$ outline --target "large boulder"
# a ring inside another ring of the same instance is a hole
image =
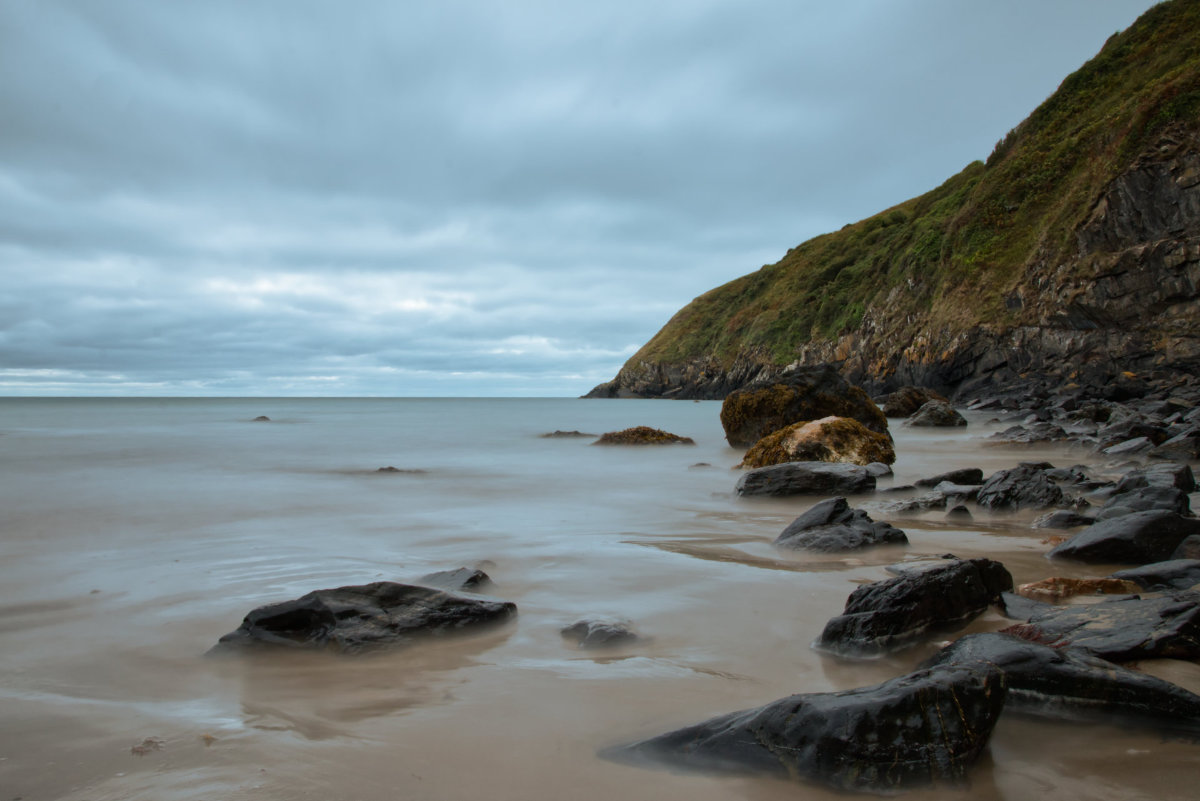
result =
[[[899,418],[909,417],[925,404],[931,401],[949,402],[946,397],[935,391],[927,388],[911,386],[906,386],[898,389],[880,399],[881,403],[881,408],[886,417],[893,418]]]
[[[258,607],[247,614],[239,628],[221,637],[213,653],[256,647],[267,647],[360,653],[391,646],[407,645],[420,639],[475,631],[504,622],[515,616],[517,607],[511,602],[463,596],[428,587],[388,582],[376,582],[371,584],[313,591],[297,599]]]
[[[736,483],[735,492],[739,495],[767,495],[778,496],[802,494],[835,495],[859,494],[875,491],[876,479],[865,467],[843,463],[809,462],[787,462],[781,464],[755,469],[744,473]]]
[[[1004,704],[1006,687],[1000,670],[979,662],[923,669],[873,686],[846,691],[792,695],[758,708],[737,712],[605,752],[607,758],[636,763],[653,762],[696,770],[762,774],[811,780],[845,791],[886,793],[914,786],[962,782],[985,747]]]
[[[845,497],[837,497],[820,502],[795,520],[775,539],[775,545],[787,548],[820,552],[835,552],[853,550],[880,544],[907,544],[908,540],[904,532],[883,521],[874,521],[862,509],[851,509]]]
[[[1023,465],[1012,469],[999,471],[991,476],[980,488],[976,499],[978,504],[984,508],[1000,510],[1005,509],[1040,509],[1059,505],[1063,500],[1063,491],[1046,475],[1045,471],[1033,466]]]
[[[1184,517],[1172,511],[1153,510],[1131,513],[1099,521],[1084,529],[1051,550],[1048,555],[1052,558],[1061,558],[1092,563],[1145,564],[1170,559],[1177,548],[1190,535],[1200,534],[1200,520]]]
[[[851,417],[876,433],[887,434],[887,418],[863,390],[850,384],[830,365],[813,367],[802,367],[786,372],[775,378],[754,382],[729,394],[723,402],[720,417],[729,444],[735,447],[750,447],[767,435],[796,423],[815,420],[831,416]]]
[[[919,427],[963,427],[968,425],[968,421],[946,401],[931,400],[922,406],[910,417],[905,421],[905,425]]]
[[[638,426],[619,431],[603,433],[592,445],[663,445],[676,444],[695,445],[693,438],[680,436],[663,430],[645,426]]]
[[[805,462],[843,462],[865,466],[873,463],[892,464],[896,458],[892,438],[887,434],[875,433],[853,418],[831,416],[812,421],[796,423],[767,435],[754,444],[742,459],[741,467],[754,468],[794,461]]]
[[[984,558],[968,559],[948,558],[945,562],[858,587],[849,596],[843,614],[828,621],[816,644],[820,648],[848,656],[871,656],[910,645],[929,633],[957,629],[976,617],[1004,592],[1013,589],[1013,578],[1001,563]]]

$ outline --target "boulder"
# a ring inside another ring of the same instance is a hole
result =
[[[924,405],[931,401],[948,402],[947,398],[935,391],[926,388],[911,386],[904,386],[880,399],[882,411],[887,418],[909,417]]]
[[[984,481],[983,472],[978,468],[965,468],[950,471],[927,478],[918,479],[914,484],[919,487],[933,487],[943,482],[949,482],[953,484],[968,485],[982,485]]]
[[[1173,512],[1158,510],[1132,513],[1099,521],[1077,533],[1051,550],[1047,556],[1092,563],[1145,564],[1169,559],[1186,537],[1200,533],[1200,520],[1183,517]]]
[[[1162,487],[1173,487],[1187,493],[1196,492],[1197,486],[1193,473],[1188,465],[1176,462],[1163,462],[1153,464],[1128,472],[1117,484],[1116,493],[1120,494],[1135,489],[1153,486]]]
[[[1142,587],[1132,581],[1122,579],[1115,576],[1107,578],[1088,578],[1054,577],[1020,585],[1016,590],[1017,594],[1030,599],[1048,602],[1053,602],[1080,595],[1124,595],[1135,594],[1141,591]]]
[[[816,644],[819,648],[849,656],[869,656],[910,645],[929,633],[957,629],[983,612],[1001,593],[1013,589],[1012,577],[1000,562],[982,558],[964,560],[953,558],[942,564],[860,586],[849,595],[843,614],[828,621]]]
[[[796,423],[767,435],[754,444],[745,455],[740,466],[754,468],[794,461],[807,462],[843,462],[866,466],[872,463],[892,464],[896,458],[892,440],[889,435],[877,433],[868,429],[856,420],[844,417],[827,417],[818,420]]]
[[[999,471],[993,475],[980,487],[976,502],[982,507],[990,509],[1039,509],[1059,505],[1063,500],[1063,492],[1042,470],[1031,466],[1019,466],[1012,469]]]
[[[883,521],[873,521],[862,509],[851,509],[845,497],[836,497],[819,503],[792,522],[775,541],[775,546],[818,552],[836,552],[853,550],[880,544],[907,544],[908,540],[904,532]]]
[[[775,378],[753,382],[728,394],[723,402],[720,417],[729,445],[736,447],[749,447],[765,436],[795,423],[835,416],[853,418],[875,433],[887,434],[887,419],[863,390],[850,384],[832,367],[823,365],[814,367],[801,367],[786,372]]]
[[[615,647],[628,644],[640,639],[628,621],[621,620],[583,619],[563,628],[559,631],[564,638],[575,642],[576,646],[581,649],[589,649]]]
[[[516,605],[510,602],[461,596],[433,588],[389,582],[376,582],[371,584],[313,591],[297,599],[258,607],[247,614],[239,628],[223,636],[210,653],[257,647],[272,647],[357,653],[410,644],[422,638],[464,633],[498,625],[516,616]]]
[[[1134,512],[1158,510],[1169,511],[1185,516],[1191,516],[1190,502],[1188,494],[1174,487],[1160,486],[1147,486],[1115,494],[1109,498],[1097,513],[1097,519],[1102,520],[1129,514]]]
[[[875,487],[875,479],[865,467],[842,463],[810,462],[789,462],[761,468],[746,472],[737,481],[735,492],[742,496],[763,495],[782,496],[799,494],[848,495],[872,492]]]
[[[917,427],[961,427],[969,425],[967,420],[948,403],[943,401],[931,400],[922,406],[910,417],[905,421],[906,425]]]
[[[1057,648],[1069,646],[1087,651],[1093,655],[1114,662],[1124,662],[1153,658],[1174,658],[1188,660],[1200,658],[1200,592],[1181,591],[1159,597],[1124,599],[1084,605],[1044,606],[1036,609],[1026,622],[1009,627],[1003,632]]]
[[[1170,589],[1180,590],[1189,589],[1200,583],[1200,559],[1172,559],[1112,573],[1112,579],[1122,579],[1136,583],[1141,589],[1152,590]]]
[[[966,635],[935,655],[925,666],[985,664],[999,669],[1005,675],[1008,691],[1006,706],[1040,717],[1076,719],[1079,715],[1102,716],[1195,736],[1200,729],[1200,697],[1168,681],[1117,665],[1075,648],[1054,648],[1005,634],[992,632]]]
[[[757,773],[816,781],[843,791],[886,793],[921,785],[962,782],[986,746],[1005,700],[1005,687],[1002,672],[979,661],[966,666],[952,665],[923,669],[877,685],[847,691],[793,695],[754,709],[737,712],[602,753],[606,758],[635,763],[657,763],[709,772]]]
[[[491,579],[483,570],[462,567],[454,570],[439,571],[427,574],[418,579],[418,583],[451,591],[466,591],[477,592],[492,585]]]
[[[592,445],[663,445],[676,444],[695,445],[693,438],[679,436],[662,430],[646,426],[639,426],[619,431],[608,432],[600,436]]]

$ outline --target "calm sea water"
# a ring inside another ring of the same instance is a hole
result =
[[[908,532],[912,545],[837,558],[778,552],[769,544],[782,528],[815,500],[741,500],[731,494],[741,453],[724,444],[716,402],[478,399],[0,399],[0,799],[517,799],[550,798],[761,799],[845,797],[790,782],[651,771],[599,761],[595,750],[794,693],[851,688],[899,675],[929,653],[933,645],[874,662],[851,663],[818,654],[808,646],[857,583],[884,577],[883,565],[908,556],[952,552],[1001,558],[1020,582],[1051,575],[1041,537],[1023,518],[998,517],[947,526],[939,513],[892,521]],[[496,582],[493,594],[518,603],[518,622],[484,636],[356,660],[297,655],[248,662],[204,659],[203,653],[253,607],[320,588],[385,579],[408,581],[434,570],[483,565]],[[1033,722],[1005,718],[968,789],[921,791],[910,798],[1192,798],[1200,747],[1106,726]],[[1086,454],[988,448],[981,437],[996,427],[977,416],[967,430],[924,432],[897,427],[896,484],[957,467],[998,469],[1032,457],[1070,465]],[[647,639],[616,652],[579,652],[557,634],[560,627],[584,616],[626,617]],[[646,424],[695,438],[695,447],[601,448],[584,439],[542,439],[555,429],[601,432]],[[1200,669],[1187,663],[1158,663],[1147,668],[1200,690]],[[1005,625],[989,613],[973,629]],[[149,737],[144,756],[130,752]]]

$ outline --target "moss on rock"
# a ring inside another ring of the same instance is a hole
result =
[[[891,436],[870,431],[855,419],[832,416],[818,420],[796,423],[763,437],[745,454],[741,467],[754,468],[794,461],[844,462],[865,465],[875,462],[892,464],[896,458]]]
[[[662,430],[646,426],[639,426],[619,431],[605,433],[592,444],[597,445],[655,445],[680,444],[695,445],[693,438],[679,436]]]

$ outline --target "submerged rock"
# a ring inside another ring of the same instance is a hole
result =
[[[583,619],[559,630],[564,639],[573,640],[578,648],[583,649],[614,647],[631,643],[639,639],[628,621],[618,620]]]
[[[422,584],[452,591],[477,591],[493,585],[489,575],[480,569],[462,567],[454,570],[438,571],[424,575],[418,581]]]
[[[780,496],[800,494],[840,494],[847,495],[871,492],[875,489],[876,479],[865,467],[842,463],[808,462],[789,462],[748,471],[740,477],[734,491],[739,495],[763,495]]]
[[[883,521],[873,521],[862,509],[850,509],[845,497],[836,497],[819,503],[795,520],[779,535],[774,544],[781,547],[819,552],[837,552],[858,549],[881,544],[907,544],[908,540],[904,532]]]
[[[754,444],[744,456],[741,466],[752,468],[794,461],[807,462],[842,462],[866,466],[872,463],[892,464],[895,460],[895,452],[891,436],[870,430],[852,418],[830,416],[818,420],[796,423],[767,435]]]
[[[582,432],[578,430],[554,430],[556,431],[541,434],[539,438],[554,439],[564,438],[568,439],[573,438],[595,438],[597,435],[590,433]]]
[[[1000,670],[979,662],[966,666],[958,665],[930,667],[877,685],[847,691],[793,695],[758,708],[733,713],[646,740],[603,752],[604,757],[625,762],[653,762],[705,771],[756,773],[805,779],[846,791],[890,792],[914,786],[962,782],[986,745],[1005,701],[1005,682]]]
[[[679,436],[662,430],[644,426],[639,426],[619,431],[605,433],[592,444],[597,445],[663,445],[676,444],[695,445],[693,438]]]
[[[510,602],[467,597],[427,587],[388,582],[376,582],[371,584],[313,591],[297,599],[258,607],[247,615],[238,629],[223,636],[210,653],[257,647],[274,647],[356,653],[409,644],[423,638],[464,633],[503,623],[516,615],[516,605]]]
[[[1093,563],[1110,563],[1143,564],[1167,560],[1188,536],[1200,534],[1200,520],[1183,517],[1173,512],[1157,510],[1131,513],[1099,521],[1077,533],[1051,550],[1047,556]]]

